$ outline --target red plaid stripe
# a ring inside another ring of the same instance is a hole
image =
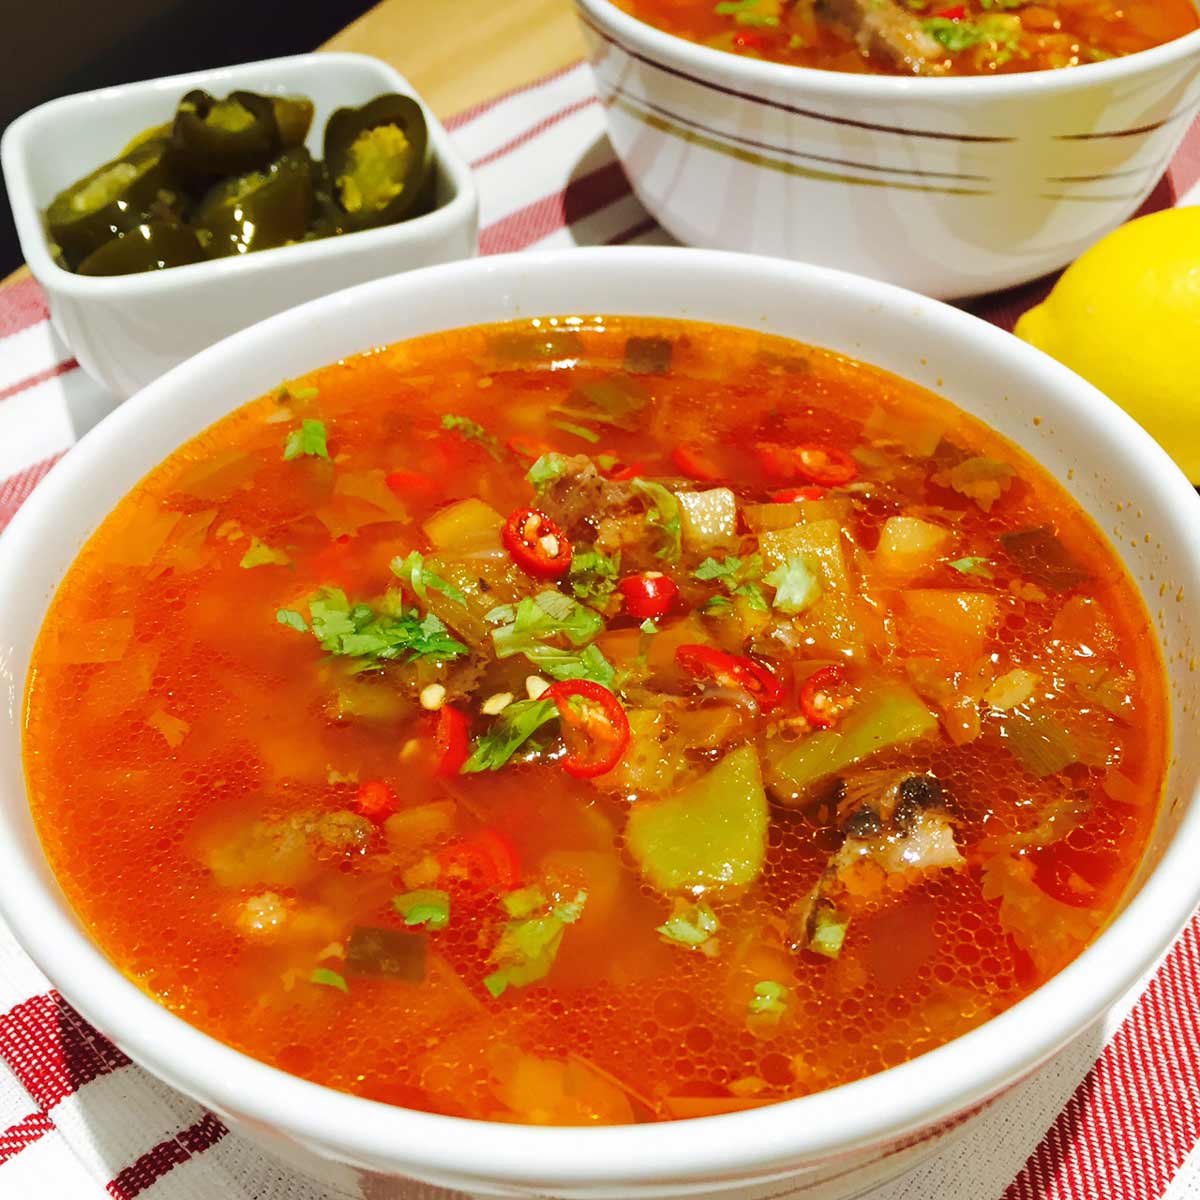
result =
[[[211,1114],[206,1114],[203,1118],[178,1134],[173,1138],[159,1143],[118,1174],[107,1186],[107,1190],[114,1200],[132,1200],[168,1172],[214,1145],[228,1133],[227,1127]]]
[[[0,308],[0,338],[7,337],[48,318],[49,314],[43,291],[33,278],[26,278],[3,289],[3,304]]]
[[[54,464],[62,455],[58,454],[33,465],[11,477],[0,482],[0,532],[5,528],[19,507]]]
[[[0,1165],[54,1129],[53,1121],[46,1112],[35,1112],[0,1133]]]
[[[0,1017],[0,1054],[29,1094],[47,1112],[85,1084],[130,1064],[128,1057],[80,1017],[56,991],[28,999]]]

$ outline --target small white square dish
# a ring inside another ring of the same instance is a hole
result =
[[[269,60],[139,82],[60,98],[29,111],[9,126],[0,143],[0,157],[24,258],[46,294],[53,324],[82,367],[118,398],[128,397],[174,365],[229,334],[297,304],[355,284],[476,254],[479,200],[470,171],[437,118],[423,105],[436,173],[436,199],[433,211],[394,225],[141,274],[88,276],[72,273],[55,262],[43,227],[42,212],[58,192],[117,154],[140,131],[170,119],[181,96],[198,87],[219,96],[241,89],[275,95],[304,94],[314,102],[315,113],[307,144],[317,158],[326,120],[336,108],[361,105],[383,93],[416,94],[406,79],[386,63],[366,55],[317,53]]]

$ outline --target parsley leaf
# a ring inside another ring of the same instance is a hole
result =
[[[580,919],[587,899],[587,891],[579,890],[572,900],[556,903],[545,914],[528,916],[507,921],[490,959],[498,968],[484,979],[485,986],[494,997],[499,997],[509,986],[525,986],[544,978],[549,972],[557,956],[566,928]],[[521,889],[528,893],[536,889]]]
[[[543,645],[529,648],[524,651],[527,658],[542,672],[557,680],[576,679],[589,679],[611,690],[615,689],[616,671],[596,644],[589,644],[582,651],[578,651]]]
[[[569,468],[566,456],[553,451],[542,455],[534,462],[527,473],[526,477],[538,495],[542,494],[550,484],[567,474]]]
[[[289,565],[292,561],[284,551],[272,549],[256,537],[252,537],[250,546],[240,561],[239,566],[243,568],[252,568],[265,565]]]
[[[744,559],[730,555],[721,560],[710,557],[706,558],[693,573],[698,580],[718,582],[732,597],[744,596],[750,607],[758,611],[767,611],[769,607],[757,582],[762,572],[762,560],[760,555],[755,554]],[[718,596],[710,599],[704,606],[705,611],[713,612],[724,611],[730,607],[731,600]]]
[[[677,562],[681,554],[682,531],[680,507],[677,497],[661,484],[635,477],[631,482],[632,489],[650,502],[651,506],[647,512],[648,522],[659,531],[660,543],[655,555],[671,563]]]
[[[793,615],[804,611],[815,603],[821,593],[820,583],[800,555],[788,556],[785,561],[764,577],[764,582],[777,589],[772,603],[775,608],[786,614]]]
[[[349,988],[343,976],[338,973],[326,968],[316,968],[310,976],[310,982],[317,984],[334,988],[348,994]]]
[[[459,605],[464,607],[468,604],[462,591],[439,576],[424,565],[424,557],[420,552],[414,551],[404,558],[396,557],[391,562],[390,566],[394,575],[409,584],[415,594],[423,601],[427,601],[429,587],[440,592]]]
[[[442,416],[442,425],[444,429],[457,432],[466,439],[478,443],[497,461],[502,457],[497,440],[479,423],[465,416],[447,413]]]
[[[309,618],[312,634],[328,654],[359,659],[354,669],[359,671],[378,668],[383,662],[401,659],[410,662],[420,658],[447,660],[467,653],[467,647],[450,636],[444,624],[433,613],[422,616],[417,608],[405,610],[401,604],[392,612],[377,612],[366,603],[351,605],[342,589],[324,588],[309,599]],[[277,621],[301,633],[305,628],[302,614],[282,608],[276,615]]]
[[[716,14],[732,16],[737,24],[748,27],[759,27],[774,28],[780,24],[780,14],[782,6],[780,0],[721,0],[713,10]]]
[[[952,54],[978,47],[987,47],[994,62],[1001,64],[1011,59],[1018,49],[1022,30],[1019,18],[1000,14],[989,14],[975,21],[937,17],[927,18],[921,22],[922,28]]]
[[[518,701],[508,705],[486,733],[478,739],[470,756],[461,768],[462,773],[475,773],[487,770],[498,770],[508,762],[516,751],[540,729],[558,716],[557,705],[553,699],[543,699]]]
[[[994,579],[994,573],[987,559],[980,556],[968,556],[949,563],[950,567],[963,574],[978,576],[985,579]]]
[[[570,421],[555,419],[550,422],[557,428],[594,444],[600,442],[600,435],[593,430],[583,425]]]
[[[420,889],[394,896],[392,902],[394,910],[404,917],[406,926],[423,926],[432,931],[442,930],[448,925],[450,916],[450,900],[447,892],[436,889]]]
[[[572,559],[568,581],[577,599],[592,607],[604,608],[608,598],[615,589],[619,578],[621,557],[619,552],[610,556],[593,549],[575,551]]]
[[[285,443],[283,459],[289,461],[301,456],[319,457],[328,460],[330,456],[327,449],[326,428],[321,420],[304,419],[300,428],[289,433]]]

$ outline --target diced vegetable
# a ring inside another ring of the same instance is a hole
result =
[[[765,861],[768,812],[757,753],[748,745],[729,753],[702,778],[663,798],[637,801],[630,810],[626,831],[626,843],[644,876],[661,891],[672,892],[695,887],[742,887],[756,880]]]
[[[1074,763],[1082,760],[1081,747],[1064,724],[1054,717],[1043,713],[1030,714],[1018,711],[1011,714],[1004,725],[1004,741],[1009,750],[1026,769],[1041,778],[1057,773]]]
[[[500,532],[505,519],[488,505],[475,498],[469,498],[451,504],[433,514],[422,523],[423,532],[435,548],[454,556],[501,549]]]
[[[984,512],[989,512],[993,506],[1011,486],[1015,471],[1008,464],[985,457],[972,457],[933,475],[931,480],[936,484],[949,488],[974,501]]]
[[[389,928],[358,926],[352,930],[346,946],[345,972],[350,976],[379,977],[419,984],[425,977],[427,939],[424,934],[415,934]]]
[[[1073,558],[1052,527],[1045,526],[1001,534],[999,540],[1006,553],[1026,578],[1054,592],[1064,592],[1088,579],[1087,573]]]
[[[994,681],[984,693],[983,699],[992,708],[1005,711],[1015,708],[1024,703],[1032,697],[1038,681],[1038,675],[1025,669],[1017,668],[1006,673]]]
[[[737,503],[733,492],[726,488],[717,488],[702,492],[676,492],[681,523],[682,544],[690,553],[707,554],[737,545]]]
[[[1000,614],[1000,600],[996,595],[985,592],[911,588],[898,595],[896,607],[900,642],[908,654],[932,656],[950,664],[969,665],[984,654],[987,640]]]
[[[450,835],[454,831],[456,806],[452,800],[430,802],[394,812],[384,820],[384,833],[389,846],[394,850],[408,852],[418,851]]]
[[[642,336],[632,335],[627,339],[624,360],[624,370],[634,374],[665,374],[670,370],[675,342],[668,338],[655,336]]]
[[[849,497],[825,495],[821,488],[810,487],[775,493],[771,504],[744,505],[741,512],[751,532],[762,533],[789,529],[797,525],[820,520],[835,520],[841,528],[846,526],[853,512],[853,505]],[[784,495],[789,496],[786,501],[777,498]]]
[[[764,582],[777,589],[771,603],[772,607],[788,615],[795,615],[811,607],[820,597],[821,587],[815,575],[801,555],[793,555],[764,576]]]
[[[692,903],[676,896],[672,914],[656,931],[664,941],[703,953],[707,957],[714,957],[720,952],[720,945],[716,935],[720,928],[720,922],[708,904],[703,901]]]
[[[914,517],[896,516],[888,519],[884,524],[874,556],[874,564],[877,571],[891,582],[902,583],[915,579],[931,570],[946,553],[953,539],[952,533],[944,528]]]
[[[908,743],[931,734],[937,730],[937,720],[907,685],[892,680],[860,696],[855,706],[836,729],[819,730],[795,744],[768,738],[767,783],[784,803],[802,798],[813,785],[881,750]]]
[[[406,926],[422,926],[431,931],[439,931],[446,928],[450,919],[450,898],[446,891],[435,889],[420,889],[395,896],[392,902],[393,907],[405,920]]]
[[[838,523],[830,518],[764,534],[758,543],[767,567],[772,570],[786,566],[790,560],[798,559],[805,563],[816,575],[824,589],[844,592],[850,585],[844,550],[842,530]]]

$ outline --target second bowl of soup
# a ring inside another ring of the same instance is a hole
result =
[[[1186,528],[1196,497],[1146,436],[1062,368],[973,319],[877,284],[739,256],[635,250],[469,264],[336,296],[238,336],[166,378],[76,449],[6,536],[0,632],[9,691],[0,898],[13,925],[64,992],[136,1059],[279,1147],[492,1194],[748,1196],[768,1178],[794,1175],[789,1194],[843,1198],[931,1151],[956,1119],[1019,1079],[1121,993],[1174,932],[1197,888],[1170,864],[1192,851],[1194,767],[1167,760],[1170,734],[1196,723],[1186,596],[1200,576]],[[1073,429],[1094,406],[1093,460],[1075,464]]]
[[[757,0],[714,5],[698,0],[576,0],[614,147],[639,198],[667,230],[686,244],[773,254],[851,270],[948,299],[1021,283],[1064,265],[1105,232],[1129,217],[1150,194],[1200,107],[1200,16],[1193,0],[1108,5],[962,5],[934,12],[896,0],[779,6]]]

